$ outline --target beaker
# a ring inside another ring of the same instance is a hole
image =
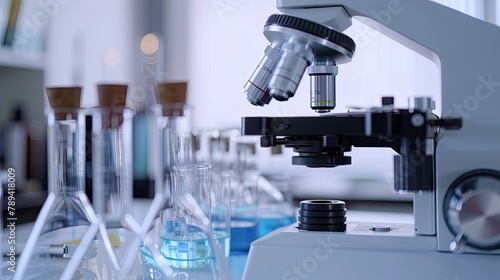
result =
[[[227,260],[230,254],[231,226],[231,171],[212,171],[212,182],[210,190],[210,197],[211,201],[210,206],[211,227],[217,240],[221,254]]]
[[[133,215],[133,183],[132,156],[133,152],[132,147],[132,120],[134,112],[131,108],[120,106],[113,106],[111,107],[100,107],[91,109],[92,121],[92,201],[96,214],[101,215],[110,235],[113,245],[118,246],[124,239],[119,237],[124,234],[123,230],[122,221],[126,213]]]
[[[253,169],[249,169],[239,172],[231,172],[231,179],[231,254],[246,253],[250,248],[250,243],[258,238],[258,183],[261,173],[259,170]]]
[[[258,216],[259,223],[258,227],[259,231],[259,238],[279,228],[293,224],[296,220],[296,213],[297,211],[293,205],[293,201],[292,194],[290,190],[290,177],[286,174],[267,174],[260,177],[259,182],[259,193]]]
[[[210,164],[206,163],[199,163],[197,164],[187,164],[175,165],[172,172],[173,180],[173,185],[171,197],[173,207],[169,213],[169,217],[164,217],[161,228],[163,231],[160,237],[160,250],[171,266],[181,268],[192,268],[203,267],[209,263],[210,253],[207,233],[203,231],[203,226],[198,223],[191,212],[180,203],[181,199],[185,194],[189,194],[193,197],[210,221],[211,216],[210,211],[211,200],[210,193],[211,183]]]

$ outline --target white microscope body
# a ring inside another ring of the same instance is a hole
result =
[[[432,187],[421,191],[414,191],[414,224],[389,225],[389,229],[371,224],[347,224],[346,232],[332,232],[299,230],[295,225],[278,230],[254,242],[251,247],[243,279],[447,279],[500,279],[500,120],[500,27],[474,18],[428,0],[277,0],[277,7],[284,14],[318,23],[340,32],[348,28],[354,17],[434,62],[441,76],[442,118],[453,117],[462,119],[462,127],[457,130],[440,129],[427,148],[433,155]],[[269,133],[263,129],[262,135]]]

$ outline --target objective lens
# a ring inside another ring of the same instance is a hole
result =
[[[338,72],[338,67],[332,62],[315,62],[310,66],[307,69],[310,76],[310,107],[314,110],[319,113],[327,113],[334,109],[336,105],[335,90],[335,77]]]
[[[244,87],[244,92],[248,101],[253,105],[258,106],[263,106],[269,103],[272,98],[268,91],[268,83],[275,68],[282,54],[279,48],[269,44],[265,50],[265,54],[263,58]]]
[[[269,82],[269,92],[274,99],[281,101],[285,101],[294,96],[296,90],[301,80],[306,68],[310,63],[314,56],[312,49],[308,46],[300,42],[294,41],[284,43],[282,47],[283,54]]]

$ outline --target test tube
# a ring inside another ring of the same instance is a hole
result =
[[[132,155],[132,118],[135,112],[126,105],[128,85],[124,84],[110,84],[102,83],[97,85],[98,101],[98,107],[92,109],[92,179],[93,198],[92,202],[96,213],[102,216],[107,229],[110,234],[112,240],[117,241],[115,237],[121,236],[125,233],[122,225],[122,221],[127,213],[133,215],[133,202]],[[119,238],[121,242],[125,238]]]
[[[171,173],[174,165],[193,163],[195,162],[194,149],[194,138],[192,132],[192,106],[182,103],[167,103],[154,105],[152,109],[156,117],[155,154],[154,152],[156,170],[155,185],[155,192],[165,194],[168,196],[171,191],[170,188]]]
[[[92,167],[93,189],[93,204],[96,214],[102,215],[108,230],[123,228],[121,222],[127,213],[133,214],[132,210],[133,206],[132,150],[132,119],[134,112],[131,108],[119,106],[92,108]]]
[[[210,193],[211,205],[210,215],[211,217],[211,228],[217,240],[221,254],[226,260],[230,257],[231,223],[231,171],[218,171],[216,172],[212,172],[212,181]]]
[[[161,193],[168,197],[170,185],[170,174],[174,165],[190,163],[194,162],[194,138],[192,134],[192,121],[191,117],[192,107],[186,103],[187,97],[188,83],[185,81],[165,81],[156,83],[155,88],[156,99],[158,104],[152,106],[152,110],[156,117],[155,144],[154,156],[156,176],[155,179],[155,193]]]

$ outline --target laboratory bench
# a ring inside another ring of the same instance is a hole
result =
[[[31,219],[34,221],[20,223],[16,223],[15,233],[16,251],[22,251],[27,240],[33,228],[35,219]],[[0,280],[4,280],[11,279],[12,274],[6,270],[9,266],[6,257],[8,251],[7,242],[4,242],[8,236],[10,230],[8,228],[4,228],[1,237],[1,246],[3,259],[0,267],[1,271],[0,276]],[[241,279],[246,261],[247,257],[246,253],[239,253],[237,254],[231,255],[229,261],[230,267],[235,279]],[[134,215],[137,221],[142,221],[153,199],[145,198],[134,198]],[[56,263],[52,268],[51,266],[45,267],[39,267],[35,270],[31,269],[25,275],[24,279],[40,279],[41,275],[45,276],[51,273],[52,270],[57,268],[60,263]],[[136,271],[142,269],[141,265],[135,263],[133,270]],[[40,209],[35,209],[33,212],[37,214]],[[19,256],[17,256],[15,261],[19,262]],[[200,269],[200,274],[205,272]],[[58,279],[57,277],[53,279]]]
[[[398,202],[377,202],[354,201],[350,202],[346,202],[348,208],[347,221],[352,222],[361,221],[365,222],[406,223],[412,223],[413,216],[411,212],[411,204]],[[243,253],[239,254],[231,254],[229,261],[231,270],[236,279],[241,279],[247,258],[246,254]],[[134,215],[138,221],[142,220],[152,200],[148,198],[136,198],[134,201]],[[34,223],[30,222],[17,225],[16,232],[16,239],[17,245],[22,247],[28,237]],[[2,270],[6,269],[6,262],[2,262]],[[4,275],[2,280],[11,278]],[[300,200],[293,201],[298,204]],[[2,238],[5,239],[5,233]]]

